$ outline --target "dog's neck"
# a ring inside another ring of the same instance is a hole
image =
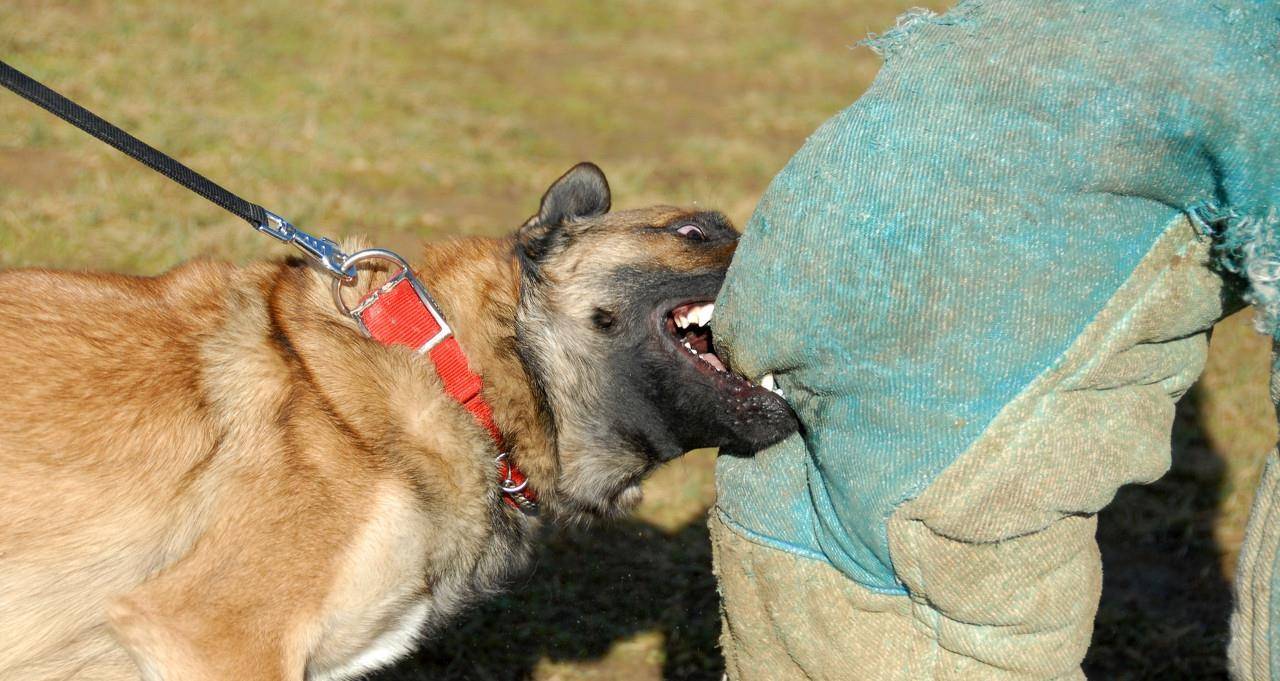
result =
[[[484,381],[483,396],[488,400],[514,460],[544,501],[554,497],[557,460],[551,417],[538,395],[533,377],[519,355],[516,339],[515,315],[519,302],[521,274],[512,239],[471,238],[427,245],[414,269],[445,315],[471,367]]]
[[[511,458],[535,490],[541,507],[555,507],[559,459],[551,422],[517,349],[515,317],[520,293],[520,272],[512,240],[474,238],[428,245],[412,267],[446,317],[472,371],[483,379],[483,397],[488,401]],[[423,387],[436,370],[428,358],[416,354],[407,374],[401,360],[362,351],[350,334],[359,334],[353,323],[337,325],[327,277],[296,261],[284,267],[289,274],[280,279],[270,297],[269,315],[275,329],[272,340],[283,360],[294,365],[300,375],[313,384],[344,432],[368,451],[403,437],[430,436],[431,429],[414,436],[413,406],[403,400]],[[370,403],[369,394],[386,394],[386,403]],[[498,485],[498,469],[493,467],[492,484]],[[398,388],[395,376],[411,383]],[[486,439],[484,450],[492,446]]]

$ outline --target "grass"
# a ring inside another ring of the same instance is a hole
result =
[[[608,172],[619,207],[665,202],[715,206],[742,225],[769,180],[816,125],[854,99],[874,77],[880,61],[853,43],[871,31],[883,31],[911,2],[877,0],[836,6],[816,0],[709,0],[478,2],[211,0],[195,11],[186,3],[10,0],[0,4],[0,56],[245,196],[328,236],[363,232],[380,244],[410,252],[422,239],[461,234],[502,235],[533,212],[544,186],[577,160],[595,160]],[[703,518],[713,499],[712,454],[701,451],[667,467],[647,485],[647,500],[634,520],[554,533],[540,551],[535,569],[506,595],[477,608],[416,657],[379,679],[414,679],[719,679],[717,603]],[[1106,576],[1104,599],[1087,668],[1098,679],[1222,679],[1230,578],[1260,461],[1277,437],[1266,394],[1266,343],[1236,317],[1216,335],[1205,377],[1180,407],[1172,472],[1158,484],[1123,489],[1099,524]],[[286,252],[235,219],[14,96],[0,95],[0,267],[35,265],[156,273],[186,259],[205,257],[243,261]]]

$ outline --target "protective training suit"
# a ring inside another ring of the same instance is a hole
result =
[[[885,66],[863,97],[819,128],[773,181],[750,221],[717,305],[716,339],[746,375],[773,372],[804,424],[803,433],[753,457],[720,456],[712,531],[723,606],[723,645],[731,679],[982,680],[1079,679],[1101,589],[1095,517],[1123,483],[1154,481],[1168,469],[1174,405],[1203,370],[1209,327],[1247,302],[1257,305],[1260,327],[1273,333],[1280,313],[1280,3],[1243,0],[974,0],[941,16],[916,11],[870,45],[884,56]],[[1241,560],[1230,657],[1236,679],[1279,679],[1280,590],[1272,589],[1280,548],[1280,472],[1273,453],[1259,491]]]

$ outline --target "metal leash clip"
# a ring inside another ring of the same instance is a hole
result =
[[[295,246],[321,265],[326,272],[343,282],[350,282],[355,280],[355,270],[347,266],[349,258],[331,239],[316,236],[303,232],[279,215],[264,209],[266,221],[254,226],[260,231],[282,242]]]

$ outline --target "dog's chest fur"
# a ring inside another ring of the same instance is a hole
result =
[[[385,392],[381,399],[357,399],[336,389],[313,400],[295,395],[286,431],[307,433],[322,448],[325,437],[316,433],[334,427],[333,437],[362,444],[376,464],[349,466],[343,474],[328,478],[315,497],[331,499],[337,518],[342,507],[361,520],[353,524],[334,558],[323,600],[304,626],[307,679],[354,679],[411,653],[419,639],[477,599],[499,589],[508,577],[527,563],[536,521],[506,506],[499,498],[490,440],[468,413],[437,387],[432,366],[420,356],[406,352],[379,356],[381,362],[362,368],[366,376],[387,377],[366,385]],[[308,333],[304,327],[290,335],[299,345],[283,353],[300,352],[292,372],[308,371],[323,394],[323,368],[309,368],[306,357],[323,357],[322,345],[306,348]],[[366,405],[363,411],[332,415],[326,402]],[[360,371],[357,361],[346,359],[332,364]],[[343,421],[358,435],[343,433]]]
[[[325,603],[325,615],[317,622],[318,635],[307,664],[307,678],[316,681],[338,681],[355,678],[390,664],[412,652],[420,639],[477,598],[496,589],[510,571],[523,568],[529,552],[528,528],[498,525],[492,535],[448,560],[456,566],[453,571],[428,578],[430,556],[444,557],[439,546],[433,547],[428,519],[404,492],[388,489],[380,494],[374,517],[363,526],[342,563],[336,583]]]

